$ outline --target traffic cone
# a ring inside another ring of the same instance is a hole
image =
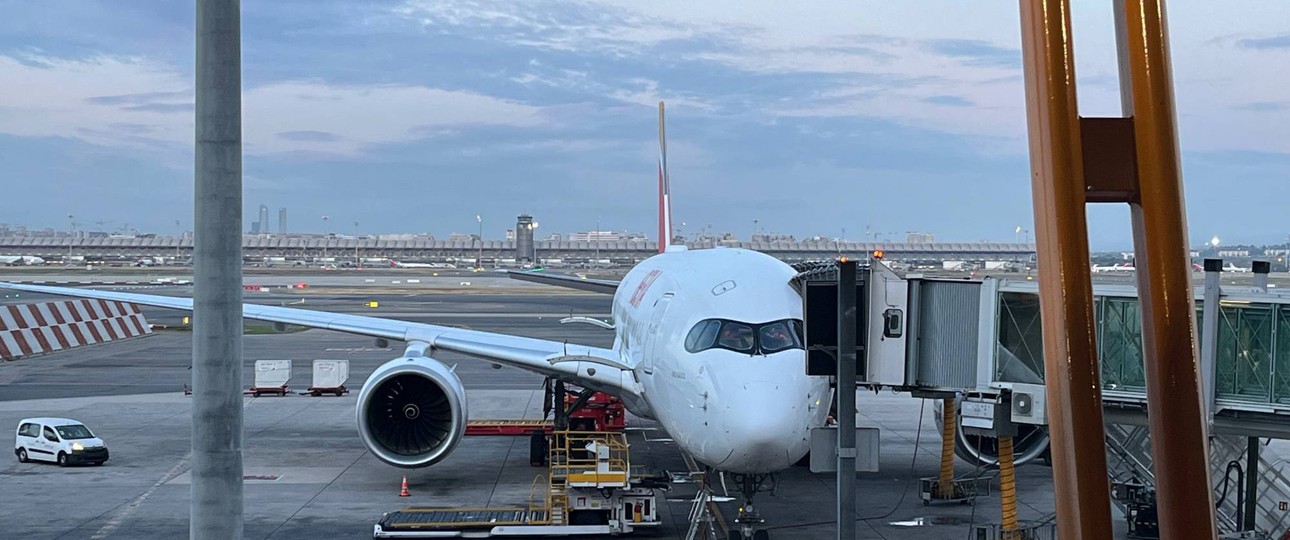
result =
[[[399,494],[400,497],[409,497],[410,495],[407,482],[406,474],[404,473],[402,481],[401,490]]]

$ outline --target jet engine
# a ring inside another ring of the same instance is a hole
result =
[[[373,372],[359,393],[357,409],[357,425],[364,444],[379,459],[391,465],[404,468],[417,468],[429,466],[445,458],[455,447],[464,435],[467,423],[466,399],[464,387],[453,370],[433,358],[422,356],[406,356],[386,363]]]
[[[998,440],[991,437],[971,435],[966,433],[962,426],[961,412],[956,417],[959,423],[956,427],[955,455],[974,466],[992,466],[998,463]],[[1042,426],[1026,424],[1016,424],[1017,434],[1013,437],[1014,445],[1014,465],[1021,465],[1034,459],[1046,456],[1050,440],[1046,428]],[[943,401],[935,400],[933,413],[938,429],[943,430],[942,420]]]

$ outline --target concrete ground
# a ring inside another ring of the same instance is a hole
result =
[[[28,416],[68,416],[85,422],[108,443],[113,458],[103,467],[63,468],[0,458],[0,489],[6,510],[0,513],[0,538],[175,538],[187,535],[189,502],[190,399],[180,391],[189,378],[190,334],[161,331],[153,336],[0,364],[0,429]],[[308,387],[312,359],[350,359],[352,394],[342,397],[250,397],[244,400],[245,538],[367,538],[381,514],[408,505],[469,506],[525,504],[536,476],[545,470],[529,467],[527,438],[467,437],[450,457],[433,467],[407,472],[412,498],[397,497],[403,471],[384,465],[365,452],[354,425],[355,393],[369,373],[401,351],[375,348],[371,339],[315,330],[290,334],[245,336],[244,381],[251,384],[255,359],[294,359],[292,389]],[[922,506],[917,478],[937,474],[940,443],[930,404],[902,395],[861,393],[858,404],[865,422],[881,428],[881,473],[860,473],[857,483],[858,515],[867,519],[858,527],[858,538],[962,539],[973,523],[998,522],[1000,513],[997,491],[974,506]],[[405,294],[284,296],[250,294],[247,301],[295,303],[304,297],[304,308],[362,313],[607,346],[613,334],[588,325],[558,325],[558,319],[567,315],[608,316],[608,297],[577,294],[452,294],[443,291]],[[833,538],[834,476],[796,468],[783,472],[777,493],[759,495],[757,501],[776,538]],[[467,389],[471,417],[540,417],[541,378],[515,369],[493,369],[485,362],[447,355],[442,360],[455,364]],[[680,471],[685,469],[676,447],[650,424],[636,420],[629,435],[635,462],[658,469]],[[1050,469],[1030,464],[1017,470],[1021,519],[1038,519],[1051,513],[1053,505]],[[671,538],[684,536],[693,486],[677,485],[668,493],[664,527],[645,536]],[[181,313],[147,310],[152,322],[176,321]],[[736,514],[736,502],[720,505],[727,519]],[[185,294],[183,288],[158,289],[158,293]],[[362,306],[371,298],[381,302],[377,310]],[[959,475],[978,472],[959,462]],[[20,301],[40,301],[48,298],[24,294]]]

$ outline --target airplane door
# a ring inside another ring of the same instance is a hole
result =
[[[642,369],[646,374],[652,374],[658,349],[657,344],[659,340],[659,331],[663,320],[673,298],[674,293],[666,293],[655,303],[644,339],[643,357],[641,361]]]

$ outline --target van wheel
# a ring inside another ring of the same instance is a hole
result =
[[[28,463],[29,459],[27,452],[25,448],[20,448],[17,456],[20,463]]]
[[[66,454],[60,451],[57,457],[57,462],[60,467],[64,467],[68,466],[68,460]]]

